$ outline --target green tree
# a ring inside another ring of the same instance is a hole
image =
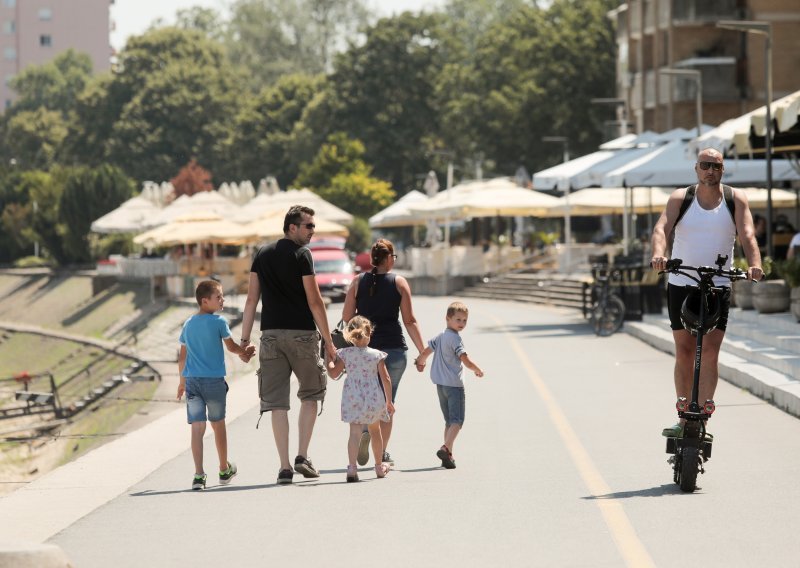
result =
[[[8,153],[12,153],[9,159],[15,161],[18,166],[27,169],[47,169],[52,166],[68,133],[68,127],[60,112],[40,107],[34,110],[17,112],[9,118],[4,130],[5,138],[4,143]]]
[[[221,155],[227,156],[221,174],[228,179],[260,179],[267,175],[274,175],[281,186],[286,187],[297,175],[300,163],[311,159],[318,148],[326,131],[323,126],[311,133],[305,123],[310,107],[318,108],[324,95],[325,81],[323,76],[289,75],[281,78],[273,87],[265,88],[258,96],[248,99],[236,118],[223,147],[219,150]],[[311,142],[304,149],[297,139],[305,141],[310,138]]]
[[[92,222],[115,208],[133,195],[134,183],[118,169],[107,165],[95,169],[79,168],[68,171],[65,176],[64,190],[60,197],[59,210],[59,219],[64,229],[64,248],[71,262],[84,262],[91,259],[88,236]]]
[[[10,86],[17,92],[17,98],[9,111],[11,115],[23,111],[32,111],[43,107],[49,110],[62,112],[65,116],[73,108],[74,102],[91,78],[92,70],[92,63],[89,55],[69,49],[47,63],[27,67],[11,80]]]
[[[194,157],[213,171],[218,161],[224,159],[214,150],[219,140],[224,139],[239,108],[241,89],[237,88],[237,77],[226,60],[222,47],[197,30],[182,30],[175,28],[161,28],[130,39],[119,57],[119,67],[112,80],[95,82],[83,95],[77,109],[77,123],[86,125],[76,130],[75,143],[76,152],[87,152],[92,159],[80,162],[97,164],[107,161],[122,168],[125,173],[138,180],[162,180],[172,178],[184,164]],[[92,120],[93,111],[99,111],[103,120]]]
[[[321,197],[356,216],[366,218],[376,213],[391,204],[396,199],[396,194],[387,182],[371,177],[366,172],[341,173],[332,178],[327,186],[315,190]]]
[[[416,174],[428,170],[427,140],[437,138],[439,131],[439,114],[434,105],[434,92],[437,79],[452,49],[441,25],[441,17],[429,14],[413,15],[407,12],[397,17],[382,20],[366,31],[366,43],[352,47],[338,58],[331,79],[331,91],[339,98],[334,121],[337,128],[362,141],[366,149],[365,160],[373,166],[377,176],[391,181],[393,186],[403,193],[413,186]]]
[[[30,230],[31,240],[39,242],[41,247],[40,255],[63,265],[70,260],[64,250],[63,236],[64,229],[59,220],[59,205],[61,196],[63,192],[63,170],[55,167],[52,171],[46,172],[34,170],[22,172],[19,176],[18,189],[21,195],[27,196],[31,205]]]
[[[250,87],[254,91],[273,84],[283,75],[300,73],[314,75],[324,72],[330,68],[331,54],[335,52],[337,46],[353,35],[368,20],[364,0],[235,0],[230,7],[231,16],[228,26],[227,47],[232,63],[247,69]]]
[[[321,147],[317,155],[312,161],[301,166],[299,175],[292,184],[295,187],[307,187],[316,191],[331,186],[332,180],[339,174],[360,174],[369,175],[370,169],[363,160],[365,151],[364,146],[360,141],[350,139],[342,132],[331,135]]]

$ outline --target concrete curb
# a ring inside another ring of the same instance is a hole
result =
[[[20,541],[14,542],[0,541],[0,568],[69,568],[73,566],[62,549],[55,545]]]
[[[85,455],[52,471],[26,486],[0,499],[0,535],[12,542],[32,541],[43,542],[101,506],[123,493],[165,463],[189,449],[189,430],[186,420],[186,409],[182,406],[139,429],[89,452]],[[234,380],[228,393],[226,422],[230,422],[257,406],[258,397],[256,380]],[[209,427],[207,436],[214,435]]]
[[[759,364],[749,361],[741,356],[726,350],[725,342],[720,355],[719,362],[720,378],[751,393],[796,417],[800,417],[800,383],[789,376]],[[663,323],[657,324],[645,321],[637,322],[626,322],[623,329],[627,333],[664,352],[674,354],[674,343],[665,317]]]

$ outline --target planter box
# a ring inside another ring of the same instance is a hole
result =
[[[774,313],[788,311],[790,306],[790,290],[783,280],[761,281],[753,287],[753,304],[756,310],[760,313]]]
[[[732,288],[735,305],[744,310],[754,309],[753,300],[753,294],[754,282],[747,280],[732,281]]]

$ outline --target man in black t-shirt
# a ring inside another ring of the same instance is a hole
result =
[[[299,420],[299,450],[294,462],[294,470],[308,478],[320,477],[308,457],[308,449],[317,413],[317,403],[325,400],[327,376],[323,363],[319,357],[319,340],[324,338],[327,356],[334,359],[336,354],[330,335],[325,306],[315,276],[311,254],[306,246],[314,233],[314,210],[295,204],[286,214],[283,228],[285,237],[258,250],[254,257],[250,273],[248,293],[243,316],[241,345],[246,346],[249,342],[257,305],[260,299],[262,303],[260,328],[262,332],[259,354],[259,391],[262,413],[271,411],[272,425],[281,464],[277,483],[282,484],[292,483],[293,471],[289,459],[289,428],[288,415],[290,395],[290,377],[293,371],[299,382],[298,397],[301,401]]]

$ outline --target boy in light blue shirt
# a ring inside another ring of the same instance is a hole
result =
[[[223,309],[224,300],[223,291],[219,282],[208,280],[197,285],[196,298],[200,310],[184,323],[180,337],[178,401],[185,393],[187,397],[187,417],[192,430],[191,446],[195,467],[192,490],[200,490],[205,488],[207,478],[203,465],[203,439],[208,419],[214,431],[219,460],[219,483],[225,485],[237,474],[237,466],[227,460],[227,438],[225,420],[227,386],[223,344],[233,353],[248,361],[255,354],[255,346],[241,347],[232,339],[230,329],[224,317],[214,313]]]
[[[468,356],[459,333],[466,327],[468,316],[468,309],[463,303],[455,302],[448,307],[446,317],[447,329],[429,341],[426,348],[414,362],[418,371],[423,372],[427,357],[434,354],[431,370],[431,379],[436,386],[441,408],[446,424],[443,446],[435,453],[447,470],[457,468],[452,453],[454,442],[463,425],[465,414],[465,399],[463,376],[463,365],[473,371],[478,378],[483,377],[483,372]]]

